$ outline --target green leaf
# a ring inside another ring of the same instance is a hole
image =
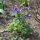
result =
[[[28,4],[27,0],[20,0],[21,5],[27,6]]]
[[[0,9],[0,13],[1,13],[5,16],[6,16],[6,12],[2,9]]]

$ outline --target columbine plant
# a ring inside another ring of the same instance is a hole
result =
[[[19,9],[16,14],[18,14],[14,16],[16,17],[14,18],[12,23],[8,25],[8,32],[11,33],[16,31],[16,33],[20,33],[21,36],[28,37],[30,36],[30,34],[32,31],[30,27],[31,24],[28,22],[26,22],[25,17],[25,13],[20,12],[23,10]],[[15,10],[16,10],[16,9],[15,8]],[[14,13],[14,10],[13,11]]]

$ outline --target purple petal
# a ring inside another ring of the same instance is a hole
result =
[[[26,9],[26,10],[30,9],[29,5]]]
[[[16,8],[13,8],[13,13],[17,13],[17,12]]]
[[[22,10],[23,9],[18,9],[19,14]]]
[[[24,16],[26,17],[24,18],[29,18],[29,14],[28,14]]]

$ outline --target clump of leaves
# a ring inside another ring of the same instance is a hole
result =
[[[29,21],[26,25],[26,26],[21,32],[23,36],[28,37],[30,36],[30,32],[32,32],[32,29],[30,29],[30,25]]]
[[[30,32],[32,32],[32,30],[30,28],[30,23],[28,21],[27,23],[23,22],[23,19],[22,22],[17,18],[14,18],[13,22],[8,26],[8,32],[15,32],[13,31],[20,32],[22,34],[24,35],[22,36],[29,37],[30,36]],[[24,26],[25,23],[25,28]]]
[[[16,18],[15,17],[13,21],[8,27],[8,32],[19,31],[21,31],[23,27],[21,22]]]

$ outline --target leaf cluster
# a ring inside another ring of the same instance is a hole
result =
[[[16,18],[15,17],[13,21],[11,24],[9,24],[8,28],[8,32],[18,31],[22,31],[21,30],[23,27],[22,23]]]
[[[17,17],[14,18],[12,23],[8,25],[8,32],[12,33],[12,32],[16,31],[16,32],[21,34],[26,37],[29,37],[30,36],[30,32],[32,32],[31,28],[30,27],[31,24],[28,22],[26,22],[24,15],[25,14],[20,13],[20,17],[18,12]],[[22,18],[22,21],[20,21],[20,18]]]

